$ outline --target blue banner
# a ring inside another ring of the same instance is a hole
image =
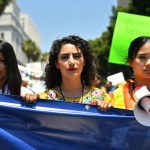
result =
[[[9,150],[32,150],[36,149],[41,150],[146,150],[150,149],[150,128],[142,125],[137,122],[133,114],[133,111],[117,109],[113,108],[106,112],[99,111],[96,106],[82,104],[57,101],[53,101],[43,100],[39,99],[36,104],[26,104],[24,100],[21,97],[1,94],[0,97],[0,149]]]

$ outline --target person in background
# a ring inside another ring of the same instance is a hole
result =
[[[102,90],[102,91],[106,92],[106,90],[102,83],[102,78],[97,72],[94,79],[93,87],[94,86]]]
[[[111,96],[115,101],[115,106],[118,108],[126,109],[130,110],[134,109],[134,104],[135,106],[136,101],[133,96],[133,90],[137,87],[142,86],[146,86],[150,91],[150,37],[148,36],[141,36],[136,38],[130,43],[130,44],[128,52],[127,63],[132,67],[134,74],[134,81],[131,77],[132,80],[128,80],[127,83],[120,86],[112,93],[110,94]]]
[[[22,80],[21,86],[22,84],[22,86],[27,88],[29,83],[29,81],[27,80]]]
[[[20,70],[19,72],[16,56],[14,50],[11,44],[5,41],[0,40],[0,94],[5,94],[18,95],[22,94],[20,93],[25,91],[21,87],[22,80],[21,77]],[[26,90],[27,93],[31,93],[30,90]]]
[[[0,39],[0,93],[6,94],[19,95],[20,95],[21,85],[21,76],[18,68],[16,56],[14,52],[13,48],[11,44],[5,41],[1,41]]]
[[[34,102],[37,98],[37,96],[42,99],[57,100],[69,102],[75,102],[87,104],[98,105],[101,109],[105,111],[106,110],[113,106],[114,102],[112,98],[107,94],[103,91],[93,86],[92,85],[94,81],[94,78],[96,74],[95,61],[94,57],[92,53],[92,50],[88,42],[78,36],[71,35],[69,36],[61,38],[63,39],[58,39],[54,41],[50,50],[49,55],[49,61],[45,69],[45,74],[44,79],[46,90],[38,95],[32,94],[30,94],[22,95],[27,102]]]
[[[115,87],[113,86],[111,81],[106,81],[105,85],[106,93],[110,94],[112,92],[115,90]]]

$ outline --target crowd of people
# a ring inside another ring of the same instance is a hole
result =
[[[49,60],[47,64],[42,78],[43,80],[43,84],[45,91],[38,93],[29,89],[24,89],[21,85],[22,79],[18,68],[17,61],[13,48],[10,43],[4,41],[0,41],[0,93],[6,94],[19,95],[23,97],[28,103],[33,103],[39,98],[50,100],[54,100],[72,102],[95,105],[103,111],[105,111],[112,107],[133,110],[136,102],[133,96],[133,91],[136,87],[143,86],[147,86],[148,90],[150,90],[150,36],[141,36],[134,39],[130,44],[128,52],[127,62],[133,69],[134,75],[134,79],[130,80],[116,88],[112,84],[112,82],[108,81],[103,86],[101,82],[101,76],[97,72],[95,65],[96,62],[93,53],[92,49],[87,41],[78,36],[70,35],[56,40],[53,43],[49,53]]]

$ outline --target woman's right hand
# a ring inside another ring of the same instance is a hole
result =
[[[21,97],[28,103],[35,103],[37,99],[39,96],[38,94],[21,94]]]

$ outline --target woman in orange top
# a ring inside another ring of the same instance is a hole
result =
[[[150,37],[148,36],[142,36],[133,40],[130,45],[129,48],[127,61],[129,65],[133,68],[134,76],[135,77],[134,81],[129,81],[126,83],[120,86],[112,93],[109,95],[114,98],[115,102],[115,106],[118,108],[120,108],[132,110],[134,107],[136,101],[135,100],[133,97],[133,91],[136,87],[141,86],[147,86],[148,90],[150,90]]]

